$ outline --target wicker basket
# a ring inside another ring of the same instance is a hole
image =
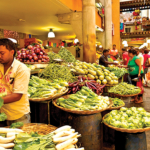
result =
[[[55,126],[43,124],[31,123],[27,124],[23,124],[25,125],[19,129],[21,129],[25,132],[29,133],[34,132],[36,132],[41,135],[45,135],[50,133],[51,132],[52,132],[57,129]]]
[[[112,107],[108,110],[119,110],[120,108],[125,106],[125,104],[117,107]]]
[[[137,133],[144,132],[150,130],[150,127],[146,128],[135,129],[131,129],[119,128],[115,127],[110,125],[105,122],[104,121],[105,116],[104,115],[103,120],[104,124],[109,127],[117,131],[129,133]]]
[[[60,97],[68,92],[68,88],[66,88],[66,90],[64,92],[55,94],[56,95],[45,98],[29,98],[30,101],[38,102],[41,101],[45,101],[55,99]]]
[[[54,107],[55,106],[60,109],[64,111],[76,114],[85,115],[95,114],[103,111],[108,110],[112,107],[113,103],[110,99],[110,104],[107,108],[99,110],[88,110],[84,111],[80,110],[75,110],[67,109],[57,105],[57,99],[53,100]],[[62,97],[67,98],[70,96],[68,95]]]
[[[131,97],[139,95],[141,93],[129,95],[122,95],[113,93],[109,93],[112,94],[117,97]]]

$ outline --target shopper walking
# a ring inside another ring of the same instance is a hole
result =
[[[143,73],[141,64],[140,60],[138,56],[136,56],[137,52],[136,54],[136,50],[132,49],[128,51],[128,54],[130,58],[128,64],[129,70],[129,74],[132,81],[132,83],[134,86],[137,86],[137,81],[133,81],[134,80],[132,79],[139,78],[139,82],[143,83],[142,82],[142,78],[141,74]],[[130,101],[134,101],[136,103],[141,103],[143,102],[142,98],[143,94],[142,93],[137,96],[139,97],[135,96],[133,100]]]
[[[150,59],[150,55],[148,55],[149,52],[146,48],[144,51],[144,56],[143,54],[144,60],[143,64],[144,74],[144,79],[145,77],[145,76],[148,70],[148,67],[146,66],[146,62],[148,59],[149,57]]]

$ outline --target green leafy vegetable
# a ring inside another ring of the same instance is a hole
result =
[[[11,128],[19,128],[23,126],[25,124],[22,122],[15,122],[17,123],[12,123],[10,127]]]
[[[141,128],[150,127],[150,113],[147,112],[143,109],[145,108],[139,107],[140,108],[133,107],[129,108],[123,107],[119,110],[114,110],[110,112],[110,113],[106,115],[104,120],[102,121],[106,122],[106,123],[119,128],[138,129]]]
[[[40,77],[44,78],[45,79],[50,80],[52,81],[56,79],[60,79],[68,82],[72,82],[76,80],[76,77],[71,73],[70,69],[66,66],[64,66],[56,64],[49,64],[43,71],[40,75]]]
[[[15,141],[15,146],[13,150],[46,150],[48,148],[50,150],[55,150],[55,145],[52,140],[52,135],[53,137],[54,133],[51,133],[47,135],[43,136],[39,135],[36,133],[35,134],[33,133],[29,134],[25,133],[21,133],[17,135]]]
[[[75,56],[71,55],[73,54],[65,48],[61,48],[58,54],[60,55],[63,60],[65,60],[65,62],[75,62],[76,61]]]
[[[119,83],[120,84],[113,86],[115,87],[110,88],[109,93],[111,93],[123,95],[130,95],[137,94],[141,92],[141,89],[140,88],[130,84],[124,83],[126,82],[123,82]]]
[[[7,117],[5,113],[1,113],[0,116],[0,121],[4,121],[8,118]]]
[[[118,98],[110,98],[113,102],[113,106],[111,107],[115,107],[122,106],[126,103],[122,102],[124,101]]]
[[[52,52],[50,52],[49,51],[48,56],[50,59],[50,63],[51,63],[55,62],[52,60],[57,59],[62,59],[60,55],[56,53]]]
[[[110,104],[109,99],[108,97],[99,96],[92,91],[92,90],[87,87],[83,86],[82,89],[75,94],[71,94],[68,99],[61,98],[57,99],[57,104],[65,108],[75,110],[96,110],[100,109],[107,108],[109,104]]]

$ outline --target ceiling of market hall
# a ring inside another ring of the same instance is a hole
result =
[[[72,35],[74,34],[71,25],[67,24],[62,24],[58,22],[57,14],[59,14],[68,13],[72,11],[64,5],[58,0],[14,0],[16,1],[8,0],[1,0],[0,3],[0,28],[29,34],[38,35],[47,35],[47,32],[48,34],[50,28],[54,28],[53,29],[56,35],[61,36],[68,35]],[[19,21],[19,19],[21,19],[24,21]]]

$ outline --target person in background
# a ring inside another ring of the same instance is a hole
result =
[[[145,64],[148,58],[150,58],[150,55],[148,55],[149,51],[146,49],[145,48],[143,57],[144,59],[143,63],[144,75],[144,79],[145,77],[146,72],[147,74],[148,69],[149,68],[145,66]]]
[[[112,64],[117,65],[117,63],[109,62],[108,59],[109,51],[110,50],[106,49],[104,50],[103,51],[103,55],[101,56],[99,60],[99,64],[104,66],[107,67],[108,67],[108,64]]]
[[[142,81],[142,76],[141,74],[143,73],[140,59],[138,59],[140,58],[136,56],[136,50],[132,49],[128,51],[128,54],[130,58],[128,63],[129,73],[130,77],[132,81],[132,84],[135,86],[137,86],[137,82],[132,80],[132,79],[139,78],[141,79],[141,83]],[[142,97],[144,95],[140,94],[139,94],[137,98],[137,96],[132,100],[130,101],[134,101],[136,103],[141,103],[143,102]]]
[[[4,100],[4,104],[1,109],[1,112],[4,112],[7,116],[7,125],[9,126],[13,123],[17,122],[30,123],[30,110],[28,96],[28,87],[30,76],[30,69],[24,64],[15,59],[16,49],[15,45],[14,44],[11,40],[7,39],[3,38],[5,39],[0,39],[0,77],[1,75],[0,82],[1,86],[3,86],[6,88],[7,94],[7,95],[1,98]]]
[[[126,48],[122,48],[122,51],[123,55],[122,53],[123,63],[125,65],[127,65],[129,60],[129,56],[127,51]]]
[[[144,57],[143,56],[141,52],[140,54],[140,50],[137,48],[135,48],[135,49],[137,53],[136,55],[140,58],[141,65],[142,67],[142,71],[143,69]]]
[[[118,49],[117,51],[116,46],[114,43],[113,47],[112,51],[111,49],[109,53],[111,57],[114,61],[118,59],[117,58],[119,57]]]

